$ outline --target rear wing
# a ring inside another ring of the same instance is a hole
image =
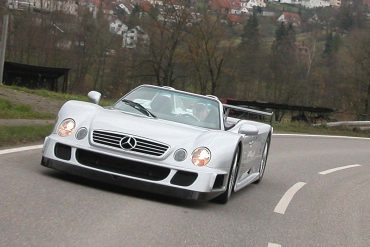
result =
[[[269,112],[252,109],[243,107],[230,105],[226,104],[223,104],[224,111],[224,115],[225,119],[229,116],[230,112],[230,110],[232,110],[249,114],[254,114],[252,115],[268,117],[270,118],[270,125],[272,122],[273,116],[273,112]]]

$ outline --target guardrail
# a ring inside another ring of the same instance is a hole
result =
[[[356,129],[363,130],[370,130],[370,121],[340,121],[338,122],[330,122],[323,124],[314,124],[314,126],[317,126],[324,125],[328,127],[355,127]]]
[[[237,106],[225,104],[223,104],[223,106],[225,110],[225,116],[228,117],[230,113],[230,110],[233,110],[243,112],[250,114],[253,114],[259,116],[265,116],[270,118],[269,122],[272,124],[272,117],[274,113],[273,112],[269,112],[252,109],[244,107]]]

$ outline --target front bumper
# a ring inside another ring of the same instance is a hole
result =
[[[171,187],[159,184],[155,184],[138,180],[118,176],[93,170],[87,169],[67,163],[42,157],[41,164],[46,167],[76,175],[95,180],[127,188],[136,189],[149,192],[183,199],[200,200],[210,200],[218,196],[221,192],[198,192],[179,188]]]
[[[48,137],[44,144],[43,155],[41,165],[58,170],[124,187],[146,191],[179,198],[199,200],[209,200],[216,197],[225,191],[227,178],[227,174],[221,170],[207,168],[191,170],[163,164],[158,164],[159,161],[151,162],[138,159],[128,159],[128,157],[112,153],[108,150],[102,150],[89,146],[79,146],[72,143],[61,143],[60,140]]]

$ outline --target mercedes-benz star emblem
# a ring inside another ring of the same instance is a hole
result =
[[[136,139],[134,137],[128,136],[123,137],[120,141],[120,146],[123,148],[121,149],[131,150],[136,147],[137,143]]]

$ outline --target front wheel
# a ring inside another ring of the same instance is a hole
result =
[[[253,183],[257,184],[261,182],[266,168],[267,159],[269,150],[270,142],[270,137],[269,135],[265,143],[264,149],[263,151],[261,160],[259,170],[259,178]]]
[[[230,170],[226,191],[224,192],[219,196],[214,199],[214,201],[219,203],[226,204],[228,201],[231,195],[234,190],[236,180],[239,167],[239,146],[235,152],[232,164]]]

